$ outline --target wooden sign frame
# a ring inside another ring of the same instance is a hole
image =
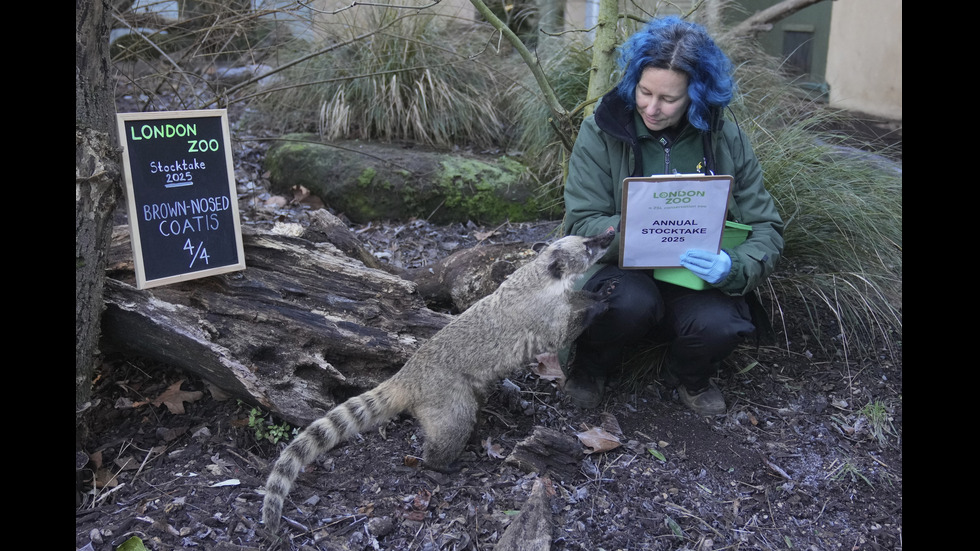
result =
[[[123,153],[125,188],[137,286],[141,289],[246,269],[227,113],[225,109],[141,113],[117,113],[118,130]]]

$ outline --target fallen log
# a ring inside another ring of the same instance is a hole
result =
[[[515,270],[534,257],[535,253],[528,244],[518,242],[485,245],[459,251],[430,266],[406,272],[405,277],[417,283],[419,292],[425,298],[428,304],[447,308],[456,313],[464,311],[475,302],[494,291]]]
[[[246,270],[141,290],[136,289],[127,232],[119,232],[110,257],[103,320],[103,350],[114,349],[152,359],[198,375],[234,396],[275,412],[292,424],[305,425],[346,398],[376,385],[399,369],[419,345],[451,320],[451,316],[428,309],[415,284],[351,258],[329,242],[315,243],[301,237],[243,230]]]
[[[344,400],[376,385],[397,371],[422,343],[452,319],[451,315],[434,310],[432,305],[452,303],[452,311],[460,311],[492,291],[510,273],[534,255],[529,245],[517,243],[499,247],[477,247],[460,251],[420,274],[409,274],[387,268],[371,256],[343,223],[324,210],[313,213],[309,227],[290,226],[280,231],[242,227],[246,270],[139,290],[135,287],[129,231],[124,225],[116,229],[109,255],[101,348],[133,354],[198,375],[226,393],[269,410],[295,425],[305,425]]]

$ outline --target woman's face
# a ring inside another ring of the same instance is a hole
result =
[[[642,73],[636,88],[635,99],[637,110],[642,117],[646,127],[652,131],[659,131],[677,124],[682,118],[690,103],[690,99],[687,92],[688,86],[688,76],[684,73],[678,72],[673,70],[647,67]]]

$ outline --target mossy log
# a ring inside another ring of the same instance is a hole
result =
[[[363,223],[373,220],[393,220],[424,219],[439,224],[471,221],[478,224],[497,224],[505,221],[518,222],[560,216],[558,212],[548,212],[546,206],[552,204],[540,195],[539,185],[521,163],[510,157],[478,157],[427,150],[417,146],[404,146],[355,142],[322,142],[314,135],[297,134],[286,136],[269,150],[265,158],[265,167],[269,174],[272,192],[286,192],[299,186],[309,190],[334,211],[342,214],[355,223]]]

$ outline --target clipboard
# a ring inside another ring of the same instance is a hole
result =
[[[686,250],[694,248],[719,252],[734,178],[728,175],[673,174],[645,177],[627,178],[623,181],[622,204],[622,223],[619,266],[624,269],[680,268],[679,257]]]

